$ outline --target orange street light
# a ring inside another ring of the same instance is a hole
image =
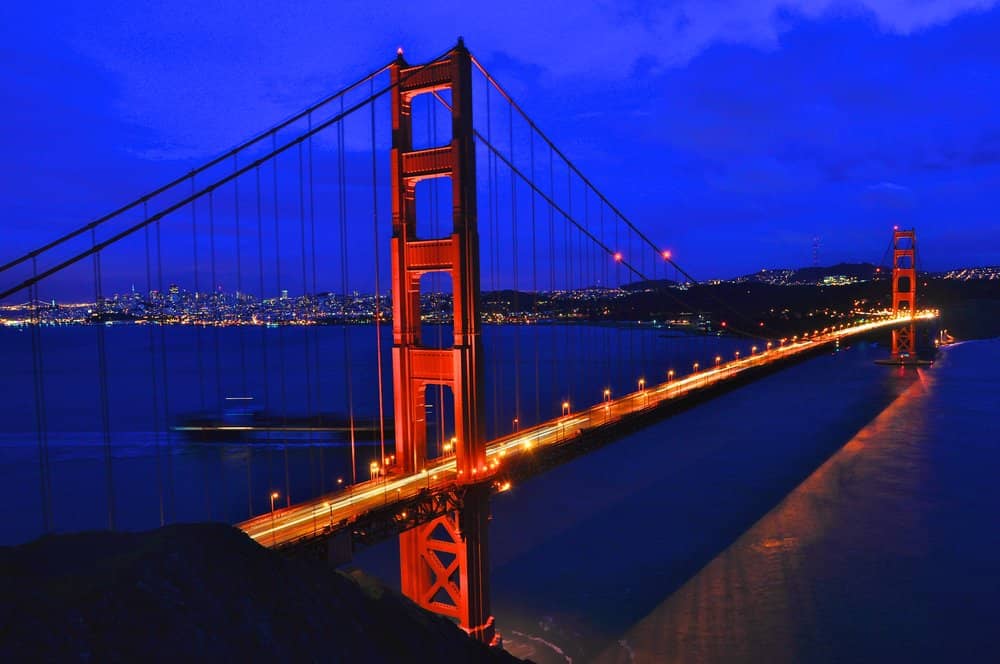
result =
[[[675,373],[673,369],[669,369],[667,373],[667,379],[669,383],[673,378],[674,374]]]
[[[276,544],[275,519],[275,506],[274,501],[278,498],[280,494],[276,491],[272,491],[270,495],[271,515],[272,545]]]
[[[638,386],[640,391],[644,391],[645,389],[645,379],[641,377],[638,381]]]
[[[700,363],[696,362],[694,363],[693,364],[693,372],[697,372],[699,368],[699,364]]]
[[[519,418],[515,417],[512,422],[513,428],[513,432],[518,432],[519,428]]]
[[[603,392],[604,401],[608,402],[609,400],[610,402],[611,395],[611,391],[609,388],[605,388]]]
[[[720,364],[722,359],[720,355],[719,357],[718,354],[715,358],[715,363],[717,368]]]
[[[570,412],[570,402],[565,400],[562,404],[562,414],[567,416]]]

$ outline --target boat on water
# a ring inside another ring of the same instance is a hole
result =
[[[176,425],[170,428],[191,440],[199,442],[242,442],[246,443],[303,442],[316,442],[333,440],[378,441],[383,437],[390,440],[393,435],[392,421],[386,420],[381,427],[377,418],[344,415],[336,413],[294,414],[267,412],[254,406],[253,397],[227,397],[220,414],[195,413],[180,416]]]

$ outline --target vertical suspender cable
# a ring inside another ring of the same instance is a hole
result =
[[[615,299],[616,303],[615,310],[616,314],[613,328],[617,344],[617,348],[615,356],[618,362],[618,374],[615,379],[620,379],[621,367],[624,362],[622,347],[623,332],[621,326],[622,322],[620,319],[623,308],[622,304],[624,300],[621,288],[621,260],[616,260],[614,268],[615,278]],[[615,216],[614,227],[615,236],[614,243],[615,251],[617,252],[616,257],[621,254],[622,248],[620,241],[619,219]]]
[[[242,310],[245,298],[243,291],[242,268],[242,247],[240,213],[239,177],[235,176],[233,180],[234,206],[235,235],[237,280],[236,285],[236,304],[238,308],[239,335],[240,347],[241,382],[242,396],[248,396],[247,360],[245,336],[242,315]],[[233,154],[233,168],[234,176],[238,171],[238,154]],[[248,477],[249,475],[249,457],[248,459]]]
[[[550,309],[552,308],[556,294],[556,268],[555,211],[551,203],[548,208],[549,284]],[[558,328],[554,324],[550,329],[550,335],[552,346],[552,351],[550,356],[551,376],[551,389],[554,393],[549,397],[554,396],[559,387],[558,364],[557,360],[558,344],[557,340]],[[553,150],[550,145],[549,154],[549,199],[554,201],[554,169]]]
[[[531,192],[531,234],[532,256],[532,309],[533,313],[532,332],[534,343],[534,363],[535,383],[534,387],[535,405],[535,424],[541,422],[540,403],[540,359],[538,317],[538,302],[539,298],[538,285],[538,276],[536,212],[537,195],[532,188]],[[529,128],[530,154],[530,167],[532,183],[536,181],[535,164],[534,130]]]
[[[257,228],[258,284],[258,309],[263,313],[263,305],[266,298],[264,265],[263,214],[262,191],[260,166],[255,167],[255,189]],[[270,389],[267,334],[268,320],[262,316],[259,322],[261,333],[260,337],[261,359],[261,387],[263,391],[264,406],[264,412],[270,416]],[[274,486],[273,467],[273,453],[269,444],[267,450],[267,482],[268,492],[272,491]],[[270,444],[271,433],[269,428],[265,437]]]
[[[496,178],[497,165],[494,157],[491,153],[488,157],[488,192],[490,240],[490,286],[494,300],[497,294],[496,272],[499,253],[497,245],[499,236],[497,225],[498,210]],[[493,408],[492,429],[488,437],[492,439],[498,435],[500,418],[499,413],[500,383],[499,346],[500,335],[498,333],[490,349],[490,354],[493,361]],[[487,133],[488,141],[492,144],[492,127],[490,90],[487,86],[486,95],[487,121]],[[495,301],[492,306],[496,306]]]
[[[605,256],[598,252],[599,268],[603,287],[602,298],[609,310],[612,304],[610,299],[612,292],[610,287],[608,262]],[[611,328],[606,321],[602,329],[602,334],[604,338],[605,372],[605,389],[611,389],[611,355],[610,340]],[[605,205],[601,200],[599,213],[600,225],[600,235],[601,241],[607,243],[604,227],[604,217]],[[606,320],[608,316],[602,313],[602,318]]]
[[[202,330],[204,319],[202,318],[200,302],[202,295],[200,291],[197,222],[197,199],[191,201],[192,246],[194,287],[197,313],[195,332],[199,390],[201,407],[203,412],[207,409],[202,349]],[[195,176],[191,176],[191,195],[195,194],[196,183]]]
[[[324,416],[322,402],[322,377],[320,367],[320,337],[316,320],[319,314],[319,308],[317,278],[315,209],[313,138],[311,134],[312,126],[312,113],[308,113],[308,127],[310,134],[308,141],[309,187],[310,245],[311,249],[312,277],[311,289],[313,295],[312,312],[314,325],[312,326],[315,369],[315,392],[318,415],[317,424],[321,429],[324,425]],[[322,444],[319,448],[319,460],[320,492],[325,493],[326,472],[325,467],[325,448]]]
[[[240,352],[242,397],[249,397],[246,343],[244,326],[248,321],[244,320],[243,308],[250,302],[243,291],[242,266],[242,249],[239,186],[239,178],[235,177],[233,181],[234,185],[234,207],[237,279],[236,288],[236,299]],[[245,445],[246,469],[248,518],[253,516],[252,497],[253,493],[252,468],[252,462],[253,456],[252,445]],[[238,170],[238,153],[233,154],[233,170],[235,174]]]
[[[346,316],[349,289],[348,278],[349,271],[346,222],[347,209],[346,194],[346,174],[344,121],[337,122],[338,148],[338,176],[339,212],[338,216],[340,243],[342,302],[343,310]],[[345,318],[343,325],[343,354],[345,369],[345,383],[348,405],[349,438],[351,454],[352,485],[357,483],[356,442],[353,403],[353,387],[351,363],[350,322]],[[344,104],[342,98],[341,105],[342,113]]]
[[[516,175],[512,170],[510,174],[511,188],[512,249],[513,266],[513,310],[520,313],[519,290],[520,286],[519,277],[519,264],[518,257],[519,247],[517,229]],[[520,334],[521,326],[520,322],[515,321],[514,336],[514,415],[515,421],[519,422],[521,416],[520,407],[520,400],[521,396],[520,381],[521,368],[520,363]],[[515,164],[515,156],[513,130],[513,107],[508,104],[509,116],[509,138],[511,163]]]
[[[33,323],[31,329],[36,426],[39,460],[39,483],[42,511],[42,523],[43,533],[48,533],[52,528],[51,501],[51,487],[47,430],[47,419],[45,403],[43,351],[41,343],[41,315],[39,309],[38,281],[28,291],[32,305]],[[32,256],[32,276],[37,278],[37,258]]]
[[[564,288],[568,301],[567,305],[570,313],[574,313],[575,299],[573,292],[572,227],[568,220],[564,218],[564,247],[563,258],[565,262],[565,281]],[[572,360],[571,345],[572,328],[575,322],[571,315],[564,327],[565,335],[565,341],[563,347],[563,369],[566,379],[564,397],[572,403],[572,387],[575,383],[575,364]],[[572,217],[573,209],[571,171],[567,169],[566,189],[567,211]]]
[[[302,294],[298,300],[299,304],[297,308],[300,312],[304,308],[305,304],[315,298],[315,293],[309,294],[308,273],[308,265],[306,237],[305,182],[304,157],[304,149],[303,144],[299,142],[297,150],[298,156],[300,238]],[[312,399],[312,376],[310,338],[310,330],[306,327],[302,327],[304,358],[306,412],[308,416],[308,426],[312,427],[315,422]],[[307,432],[308,445],[309,471],[310,488],[313,495],[317,494],[317,486],[315,482],[315,469],[313,444],[314,434],[311,430]]]
[[[93,264],[94,288],[97,313],[97,337],[101,416],[102,422],[103,450],[106,478],[107,509],[108,527],[111,531],[115,529],[115,509],[110,425],[110,421],[105,331],[105,310],[102,290],[101,255],[96,249],[96,229],[92,229],[92,248],[95,248]]]
[[[154,441],[155,467],[159,504],[159,518],[160,526],[165,525],[165,511],[163,477],[161,463],[161,448],[159,414],[159,401],[157,379],[157,364],[156,360],[153,325],[148,325],[148,337],[150,360],[151,399],[152,407],[152,422]],[[150,252],[150,229],[147,225],[144,230],[146,273],[146,286],[144,300],[147,309],[146,316],[148,320],[152,314],[152,303],[149,295],[152,290],[151,257]],[[143,201],[143,218],[148,220],[148,203]],[[164,305],[161,293],[160,308]]]
[[[169,520],[171,515],[176,515],[172,465],[173,459],[172,433],[169,427],[170,415],[170,397],[167,348],[165,322],[166,324],[165,310],[161,307],[159,313],[160,349],[163,402],[163,422],[166,445],[165,455],[166,459],[166,482],[167,508],[165,512],[165,521]],[[163,294],[162,236],[161,231],[161,219],[155,221],[157,273],[157,289]]]
[[[380,257],[378,231],[378,213],[376,124],[375,103],[374,98],[371,103],[371,117],[372,199],[373,236],[374,246],[375,272],[374,282],[375,288],[375,308],[374,312],[375,322],[377,375],[379,431],[380,451],[383,462],[386,457],[385,444],[383,378],[381,323]],[[374,97],[374,79],[371,84]]]
[[[275,233],[275,250],[277,295],[280,299],[279,314],[278,341],[280,400],[283,425],[287,426],[287,400],[284,343],[285,326],[287,322],[284,309],[287,305],[281,287],[280,215],[279,206],[278,171],[278,154],[273,157],[272,166],[273,206],[273,214]],[[289,458],[287,433],[282,436],[286,506],[291,506]],[[272,150],[277,151],[277,137],[276,132],[272,137]]]
[[[211,314],[213,330],[214,358],[216,394],[216,408],[218,413],[222,415],[224,403],[220,354],[221,314],[224,303],[224,294],[218,283],[216,260],[216,246],[214,189],[208,191],[210,242],[210,258],[211,296],[209,300],[212,308]],[[219,488],[221,488],[219,504],[220,518],[225,519],[225,515],[223,510],[225,491],[225,450],[220,446],[219,451]],[[206,497],[209,502],[209,519],[212,515],[211,500],[212,492],[206,476]]]

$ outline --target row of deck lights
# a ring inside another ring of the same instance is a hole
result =
[[[847,323],[812,331],[813,336],[845,329]],[[612,393],[610,388],[603,388],[603,400],[606,412],[610,414],[610,404],[612,400]],[[793,335],[791,339],[785,338],[778,340],[778,347],[782,349],[787,341],[794,343],[799,340],[799,335]],[[570,415],[570,402],[565,400],[562,404],[562,416]],[[638,390],[645,394],[646,382],[644,378],[638,378]],[[675,369],[669,369],[666,375],[668,384],[675,378]],[[774,347],[774,342],[769,341],[765,343],[764,352],[770,352]],[[756,356],[759,348],[756,344],[750,347],[750,357]],[[716,355],[715,360],[716,369],[720,367],[723,359],[721,355]],[[697,373],[702,366],[698,361],[692,364],[693,373]],[[741,351],[734,351],[734,361],[739,362],[741,355]],[[802,339],[807,339],[811,334],[807,332],[802,335]],[[616,260],[620,260],[620,254],[616,254]]]
[[[372,480],[382,476],[390,465],[395,462],[395,455],[390,455],[383,459],[383,466],[373,460],[370,464],[369,468]],[[269,496],[270,500],[272,528],[273,535],[275,512],[275,502],[280,496],[280,492],[272,491]],[[444,443],[442,447],[444,453],[449,454],[453,453],[457,444],[457,437],[452,437],[449,441]],[[813,331],[813,335],[830,332],[846,328],[846,323]],[[603,393],[603,398],[606,405],[606,411],[610,413],[610,404],[612,400],[612,393],[610,388],[604,388]],[[561,403],[563,416],[571,415],[571,405],[569,400],[565,400]],[[481,471],[494,470],[499,466],[499,460],[495,459],[482,467]],[[780,349],[789,340],[794,344],[799,338],[798,334],[789,338],[781,338],[778,343]],[[646,378],[639,378],[637,383],[640,393],[646,394]],[[666,374],[668,384],[675,378],[675,369],[669,369]],[[331,526],[333,518],[333,504],[328,502],[324,505],[329,508]],[[513,427],[515,434],[519,429],[519,418],[514,417],[513,422]],[[699,361],[692,364],[693,373],[697,373],[701,367]],[[716,369],[721,366],[722,356],[718,354],[715,358]],[[773,342],[768,341],[765,346],[765,352],[773,349]],[[758,348],[755,344],[750,350],[751,357],[757,353]],[[740,351],[734,351],[734,361],[740,361]],[[343,478],[337,478],[336,482],[339,490],[343,485]],[[423,469],[422,474],[428,477],[428,485],[430,480],[427,469]],[[807,339],[811,334],[807,332],[802,335],[802,339]],[[475,475],[481,469],[473,468],[471,472]],[[622,260],[619,252],[615,256],[616,260]],[[664,252],[664,258],[669,259],[669,252]],[[457,474],[461,475],[463,471],[459,470]],[[348,485],[350,490],[354,485]],[[432,476],[436,479],[437,475]]]
[[[395,455],[390,455],[383,459],[383,466],[373,460],[370,464],[370,473],[373,480],[383,475],[387,469],[395,460]],[[270,500],[272,528],[272,537],[274,534],[275,502],[280,496],[280,492],[272,491],[269,496]],[[457,437],[452,437],[449,441],[443,444],[443,452],[447,454],[453,453],[457,444]],[[602,393],[606,407],[606,411],[610,413],[610,404],[612,400],[612,393],[610,388],[605,388]],[[813,335],[830,332],[846,328],[846,323],[813,331]],[[562,403],[562,415],[567,416],[571,414],[571,403],[565,399]],[[637,383],[640,393],[646,394],[646,378],[639,378]],[[488,470],[495,470],[499,465],[499,460],[493,458],[488,465]],[[328,502],[324,504],[329,510],[331,527],[333,522],[333,504]],[[666,374],[668,383],[672,381],[675,375],[674,369],[669,369]],[[513,422],[513,427],[515,434],[519,429],[519,418],[514,417]],[[718,354],[715,358],[716,369],[721,366],[722,356]],[[700,367],[699,362],[693,362],[693,373],[697,373]],[[768,341],[765,346],[765,351],[770,351],[773,347],[773,343]],[[758,348],[755,344],[750,350],[751,357],[757,353]],[[338,477],[336,481],[339,490],[343,485],[343,478]],[[734,351],[734,360],[739,361],[741,351]],[[788,338],[781,338],[779,342],[779,348],[783,347]],[[423,469],[422,474],[427,477],[428,485],[430,480],[427,469]],[[793,343],[799,339],[797,334],[790,338]],[[807,332],[802,335],[803,339],[808,338],[811,334]],[[479,469],[473,468],[471,472],[474,476]],[[480,470],[488,471],[485,464]],[[459,470],[457,474],[461,475],[463,471]]]

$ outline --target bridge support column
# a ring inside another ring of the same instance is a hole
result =
[[[437,518],[400,535],[400,549],[402,592],[424,608],[455,619],[464,630],[476,639],[488,644],[494,644],[498,639],[489,605],[488,532],[489,504],[489,489],[485,486],[471,487],[466,494],[463,509]]]
[[[425,393],[428,385],[450,386],[454,397],[455,453],[459,483],[472,483],[487,470],[482,395],[482,362],[479,295],[479,245],[476,214],[475,148],[472,121],[471,57],[461,41],[447,56],[424,67],[410,67],[401,57],[390,67],[393,129],[392,166],[393,211],[392,264],[394,410],[398,469],[405,474],[421,472],[427,465]],[[402,592],[423,607],[456,619],[465,631],[488,644],[494,641],[493,619],[489,609],[487,544],[488,492],[471,486],[462,510],[400,534]],[[452,348],[427,348],[421,342],[420,277],[430,272],[444,272],[451,276],[454,317],[454,340]],[[453,221],[452,234],[437,239],[416,236],[416,184],[422,180],[442,177],[451,178]],[[451,94],[452,136],[449,144],[414,151],[412,137],[412,99],[420,94],[436,94],[443,90]]]
[[[915,256],[916,249],[915,230],[899,230],[897,227],[894,231],[893,242],[893,292],[892,309],[895,316],[904,315],[915,316],[916,310],[917,274]],[[892,330],[892,359],[900,362],[916,357],[916,323],[912,323]]]

